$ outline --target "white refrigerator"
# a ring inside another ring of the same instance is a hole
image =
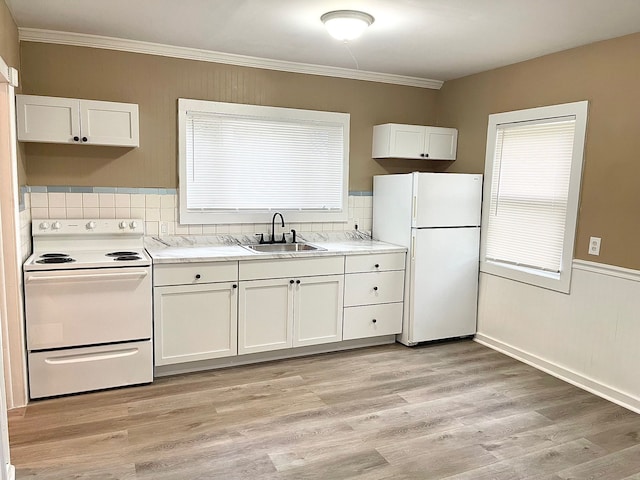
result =
[[[482,194],[482,174],[413,173],[407,174],[374,176],[373,191],[373,239],[406,246],[408,250],[405,281],[405,298],[402,335],[397,340],[406,345],[414,345],[420,342],[474,335],[476,329],[479,264],[480,227]]]

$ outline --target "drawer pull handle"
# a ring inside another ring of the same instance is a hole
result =
[[[234,289],[238,288],[238,285],[237,284],[233,284],[232,287]]]
[[[296,284],[300,284],[302,282],[300,280],[296,280]]]
[[[135,355],[139,353],[139,348],[130,348],[128,349],[115,350],[96,353],[73,354],[64,356],[46,358],[45,363],[52,365],[86,362],[108,360]]]
[[[373,324],[377,323],[377,319],[372,319],[372,323],[375,323]]]
[[[292,280],[289,281],[290,284],[293,284],[294,282],[293,278]]]
[[[201,277],[201,275],[200,274],[196,274],[195,277],[196,279],[200,279]]]
[[[377,291],[378,289],[377,285],[376,287],[375,285],[373,288],[374,291]]]
[[[379,268],[381,266],[379,264],[375,264],[374,266],[375,268]]]

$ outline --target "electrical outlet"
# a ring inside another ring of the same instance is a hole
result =
[[[590,237],[589,245],[589,249],[588,253],[591,255],[598,256],[600,252],[601,241],[601,237]]]
[[[167,233],[168,235],[168,223],[166,222],[161,222],[160,225],[160,234],[166,235]]]

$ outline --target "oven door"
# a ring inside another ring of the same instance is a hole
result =
[[[152,328],[152,285],[150,268],[145,267],[115,268],[25,272],[25,302],[27,337],[27,347],[30,351],[74,346],[91,345],[151,338]]]

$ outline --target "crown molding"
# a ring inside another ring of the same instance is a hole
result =
[[[233,54],[193,48],[175,46],[102,36],[28,28],[19,28],[19,41],[26,41],[67,45],[114,50],[192,60],[296,73],[376,82],[439,90],[444,82],[437,80],[391,74],[372,72],[320,65],[292,62]]]

